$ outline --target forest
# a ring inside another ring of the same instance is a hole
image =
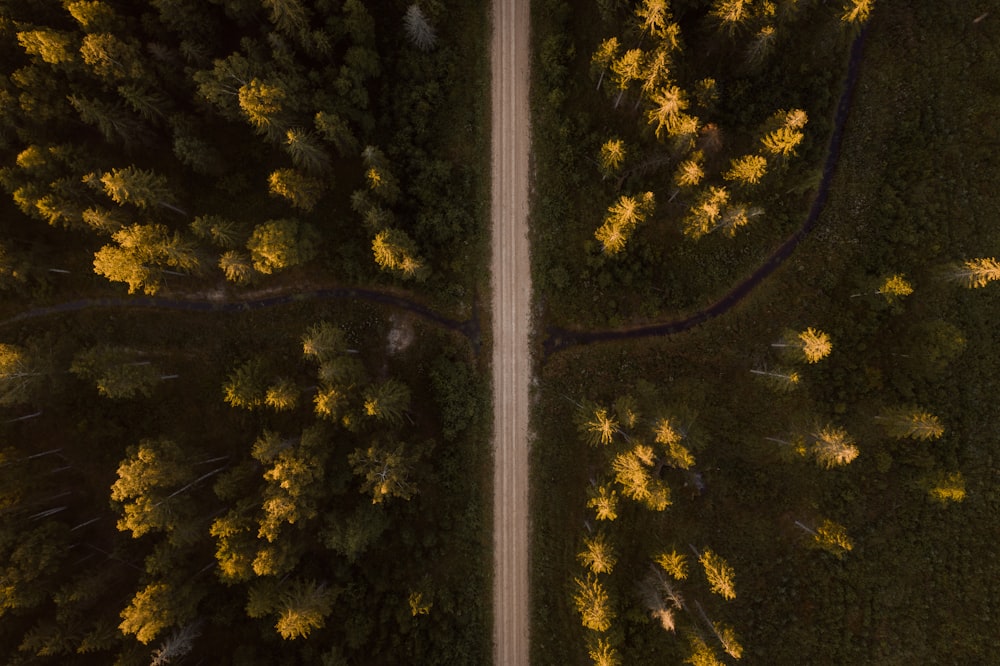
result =
[[[587,6],[549,0],[535,3],[533,97],[537,175],[532,218],[533,264],[541,315],[536,338],[538,372],[532,452],[533,553],[533,664],[825,664],[994,663],[1000,658],[994,625],[1000,574],[993,544],[998,506],[996,313],[1000,278],[996,149],[1000,131],[990,112],[1000,101],[1000,16],[977,0],[937,3],[704,0],[604,0]]]
[[[347,0],[0,0],[0,291],[0,662],[11,664],[469,664],[489,661],[489,528],[488,381],[479,349],[477,294],[485,289],[488,130],[482,92],[489,88],[486,4]]]

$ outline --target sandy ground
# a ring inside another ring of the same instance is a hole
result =
[[[529,664],[528,529],[528,402],[531,365],[528,346],[531,284],[527,234],[529,151],[528,69],[529,50],[529,2],[525,0],[493,0],[492,73],[492,267],[494,346],[493,352],[495,465],[494,488],[494,563],[495,665],[518,666]]]

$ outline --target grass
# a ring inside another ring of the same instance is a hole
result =
[[[735,566],[737,599],[729,604],[707,593],[696,576],[684,589],[714,619],[735,627],[748,663],[794,664],[992,662],[1000,652],[988,619],[996,612],[998,569],[988,534],[998,507],[995,491],[996,453],[992,442],[998,411],[990,397],[998,364],[992,322],[1000,299],[994,289],[968,291],[940,279],[945,265],[960,258],[994,255],[999,241],[994,225],[998,204],[990,187],[1000,173],[989,153],[998,128],[985,114],[999,96],[992,77],[1000,52],[994,33],[971,21],[980,14],[970,2],[944,6],[899,7],[881,4],[873,17],[860,81],[830,199],[815,231],[780,269],[731,312],[694,330],[669,338],[603,344],[567,350],[544,361],[535,416],[537,436],[533,451],[533,503],[536,508],[533,559],[535,661],[544,664],[584,662],[586,639],[571,601],[571,579],[582,571],[574,559],[592,516],[585,508],[587,484],[608,465],[605,456],[582,443],[573,426],[573,402],[585,397],[605,402],[655,385],[666,404],[682,403],[698,413],[695,426],[701,443],[694,453],[706,487],[701,495],[690,495],[671,477],[676,503],[662,514],[632,508],[609,527],[622,561],[608,580],[619,616],[609,635],[629,664],[679,662],[688,651],[683,634],[700,623],[683,614],[677,636],[653,626],[634,591],[657,547],[709,546]],[[815,326],[830,333],[835,349],[827,360],[801,368],[805,384],[796,392],[779,395],[752,379],[749,369],[779,362],[770,346],[786,330]],[[830,421],[844,426],[857,440],[862,455],[846,469],[825,471],[806,461],[786,460],[767,438]],[[882,407],[918,403],[941,417],[948,431],[940,441],[916,442],[890,440],[872,419]],[[815,524],[826,517],[845,525],[856,547],[842,560],[808,548],[794,520]],[[894,271],[907,274],[917,291],[897,306],[887,306],[876,296],[850,298]],[[939,473],[962,471],[968,492],[965,502],[945,507],[928,500],[927,486]],[[939,362],[942,347],[939,321],[958,327],[967,343],[951,363]]]

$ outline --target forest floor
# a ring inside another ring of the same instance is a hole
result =
[[[527,233],[529,152],[528,61],[530,52],[528,3],[514,0],[495,0],[492,45],[492,267],[494,345],[493,349],[495,458],[494,465],[494,583],[495,663],[506,666],[529,664],[528,628],[529,618],[528,576],[528,406],[531,365],[528,345],[529,340],[531,281]]]

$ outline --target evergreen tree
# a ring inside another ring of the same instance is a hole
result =
[[[405,279],[415,279],[422,282],[430,272],[423,258],[416,253],[416,244],[403,230],[389,228],[379,232],[375,237],[372,243],[372,249],[376,263],[383,269],[394,273]]]
[[[576,591],[574,595],[574,603],[581,616],[581,620],[584,627],[594,631],[603,632],[608,630],[615,615],[614,611],[610,606],[608,594],[604,587],[593,574],[588,574],[585,579],[575,578]]]
[[[415,486],[409,479],[414,460],[404,455],[404,447],[401,443],[393,450],[376,445],[370,446],[366,449],[356,449],[348,458],[354,473],[362,479],[361,493],[371,493],[373,505],[394,497],[409,500],[417,491]]]
[[[182,491],[191,487],[194,475],[187,456],[174,441],[164,438],[142,440],[138,446],[128,447],[125,460],[118,466],[118,477],[111,489],[111,500],[120,506],[123,514],[117,524],[119,530],[130,532],[135,539],[149,532],[158,531],[181,534],[191,530],[188,502]]]
[[[277,169],[269,175],[268,180],[269,192],[274,196],[280,197],[286,200],[294,207],[308,212],[314,209],[326,192],[327,184],[324,180],[308,175],[296,169]]]
[[[844,0],[843,9],[843,13],[841,17],[842,22],[849,24],[861,24],[867,21],[874,6],[875,0]]]
[[[912,439],[925,440],[938,439],[943,435],[945,430],[938,417],[919,408],[906,406],[884,410],[876,419],[891,437],[899,439]]]
[[[950,269],[950,276],[954,279],[961,281],[967,288],[981,288],[987,286],[990,282],[1000,279],[1000,262],[994,258],[977,258],[966,260]]]
[[[41,379],[46,373],[37,353],[20,346],[10,344],[0,343],[0,405],[11,405],[23,403],[31,399],[35,390],[39,387]]]
[[[269,220],[255,227],[247,243],[254,269],[261,273],[268,275],[274,272],[305,263],[315,257],[318,235],[310,226],[295,219]]]
[[[611,573],[617,561],[612,545],[604,533],[600,533],[595,536],[584,539],[584,550],[577,555],[577,560],[590,571],[595,574]]]
[[[792,358],[810,363],[816,363],[828,356],[832,349],[832,344],[827,334],[817,329],[810,327],[800,332],[789,331],[784,334],[782,342],[771,344],[772,347],[788,350]]]
[[[767,162],[765,158],[759,155],[747,155],[731,160],[730,169],[723,174],[723,178],[745,186],[759,183],[761,179],[765,174],[767,169]]]
[[[654,197],[652,192],[646,192],[639,198],[623,195],[610,207],[602,225],[595,233],[595,238],[601,242],[604,253],[613,255],[622,251],[633,230],[651,214],[654,207]]]
[[[368,416],[393,424],[401,422],[404,414],[410,403],[410,390],[405,384],[391,378],[380,384],[368,386],[364,393],[364,413]]]
[[[828,426],[821,429],[812,435],[812,452],[818,465],[827,469],[847,465],[859,455],[859,451],[850,435],[844,429],[832,426]]]
[[[703,567],[706,578],[712,591],[727,600],[736,599],[735,585],[734,580],[735,576],[733,568],[722,558],[709,549],[705,549],[699,556],[699,561]]]
[[[612,521],[617,518],[618,496],[617,492],[609,485],[593,485],[590,491],[590,496],[587,503],[587,507],[594,509],[596,519]]]
[[[267,383],[262,365],[259,360],[253,359],[245,362],[236,367],[229,375],[223,386],[224,401],[232,406],[247,409],[254,409],[263,405],[266,397],[266,389]]]
[[[145,171],[132,166],[121,169],[114,169],[101,175],[100,180],[106,193],[115,203],[122,205],[129,203],[145,209],[153,205],[158,205],[173,208],[172,204],[175,200],[167,183],[166,178],[151,171]]]
[[[48,29],[37,29],[35,30],[18,32],[15,36],[27,55],[39,57],[43,62],[54,65],[66,64],[71,63],[76,59],[78,47],[75,37],[72,33],[64,32]]]
[[[409,41],[417,48],[423,51],[430,51],[436,45],[436,34],[434,29],[417,3],[410,5],[404,15],[404,28]]]
[[[114,399],[132,398],[139,394],[150,398],[154,386],[161,381],[161,371],[149,361],[134,361],[135,354],[127,348],[107,345],[99,345],[80,352],[74,358],[70,368],[71,372],[83,378],[94,382],[100,395]]]
[[[282,638],[288,640],[308,637],[312,630],[322,628],[327,617],[332,612],[337,593],[323,584],[319,584],[314,581],[305,581],[297,580],[282,593],[279,609],[279,617],[275,627]]]

